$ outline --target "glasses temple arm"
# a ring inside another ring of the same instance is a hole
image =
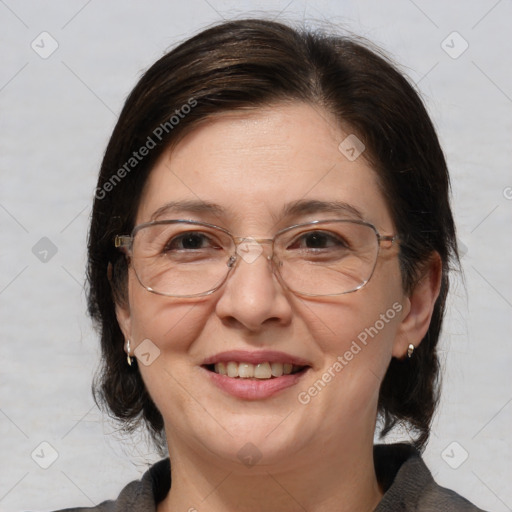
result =
[[[130,247],[132,241],[132,237],[128,235],[116,235],[114,242],[115,247],[118,248],[126,248]]]

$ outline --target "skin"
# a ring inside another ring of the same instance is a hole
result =
[[[379,387],[392,357],[404,358],[410,342],[417,346],[427,331],[440,282],[440,258],[434,255],[411,294],[403,291],[396,248],[381,251],[372,279],[359,291],[336,297],[318,298],[299,297],[281,286],[264,256],[249,264],[240,260],[227,281],[215,294],[198,299],[177,299],[152,294],[142,287],[130,268],[127,304],[117,306],[118,321],[133,350],[148,337],[161,351],[151,366],[137,365],[151,395],[164,418],[172,466],[172,488],[158,511],[194,510],[252,512],[264,510],[297,511],[366,511],[374,509],[382,496],[373,468],[373,444]],[[394,234],[394,226],[376,176],[363,155],[351,163],[337,148],[350,131],[342,129],[327,112],[300,102],[241,112],[222,114],[199,126],[161,157],[148,177],[137,217],[137,224],[149,221],[156,210],[172,200],[202,200],[222,206],[224,214],[185,211],[168,213],[165,218],[198,220],[220,225],[239,237],[271,238],[278,230],[295,223],[337,217],[333,214],[312,212],[298,217],[282,217],[283,206],[297,200],[343,201],[355,207],[383,234]],[[298,384],[264,400],[247,401],[225,394],[212,384],[200,367],[206,357],[230,349],[255,350],[278,350],[307,359],[312,367]],[[366,328],[371,326],[397,302],[402,310],[305,406],[298,401],[299,392],[308,390]],[[247,468],[236,455],[249,442],[262,454],[257,464]]]

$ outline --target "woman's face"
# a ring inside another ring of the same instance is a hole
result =
[[[381,250],[372,279],[359,291],[334,297],[309,298],[292,293],[279,282],[264,251],[258,258],[240,258],[223,286],[211,295],[194,299],[169,298],[146,291],[130,267],[128,307],[118,309],[120,324],[133,350],[144,340],[145,360],[137,364],[152,398],[163,415],[171,454],[194,453],[207,460],[234,464],[298,464],[332,454],[333,447],[348,451],[373,439],[379,387],[392,356],[402,357],[410,340],[405,340],[404,323],[411,304],[403,292],[396,248]],[[271,238],[286,226],[318,220],[353,218],[356,210],[383,235],[394,234],[394,226],[373,170],[365,159],[350,150],[350,139],[338,148],[350,132],[343,132],[329,113],[298,102],[250,111],[222,114],[195,129],[157,162],[147,181],[137,215],[137,225],[154,219],[155,212],[171,202],[187,202],[190,207],[169,208],[157,218],[197,220],[221,226],[237,237]],[[261,363],[294,363],[306,368],[296,375],[262,380],[217,375],[205,364],[226,361]],[[345,203],[350,208],[329,211],[320,204]],[[289,205],[304,205],[284,215]],[[215,205],[215,209],[199,206],[203,204]]]

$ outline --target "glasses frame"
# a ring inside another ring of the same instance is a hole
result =
[[[296,224],[284,228],[276,233],[273,238],[236,237],[226,229],[216,225],[200,221],[181,219],[166,219],[142,223],[134,227],[130,235],[115,235],[114,245],[128,257],[132,257],[133,243],[137,232],[147,227],[155,225],[178,224],[201,226],[218,230],[229,236],[233,240],[234,252],[227,261],[228,270],[223,280],[211,290],[191,295],[179,295],[160,292],[142,283],[136,270],[134,271],[138,281],[147,291],[163,296],[178,298],[197,298],[211,295],[224,285],[236,264],[241,258],[238,253],[238,246],[245,242],[254,242],[261,244],[271,244],[271,256],[267,256],[268,261],[272,262],[273,270],[281,285],[293,293],[301,296],[314,297],[331,297],[343,295],[357,291],[364,287],[370,280],[374,273],[380,253],[381,248],[390,249],[399,243],[398,235],[382,235],[373,224],[363,220],[355,219],[325,219]],[[331,294],[312,294],[296,291],[285,282],[279,271],[279,266],[274,260],[275,253],[274,248],[275,239],[285,233],[294,229],[314,225],[329,223],[348,223],[366,226],[372,229],[376,236],[378,247],[374,265],[368,278],[357,287],[344,292]]]

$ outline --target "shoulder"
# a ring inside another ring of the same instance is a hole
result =
[[[167,494],[170,488],[171,479],[169,458],[160,461],[149,468],[144,474],[140,480],[133,481],[124,487],[116,500],[111,500],[103,502],[93,507],[68,508],[54,512],[132,512],[135,510],[142,512],[156,512],[156,506]]]
[[[442,487],[436,483],[417,450],[413,446],[406,444],[395,444],[391,445],[376,445],[374,451],[375,466],[378,479],[385,491],[384,495],[375,512],[401,511],[434,512],[441,510],[445,512],[484,512],[464,498],[453,491]]]

